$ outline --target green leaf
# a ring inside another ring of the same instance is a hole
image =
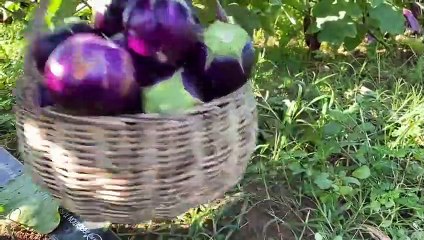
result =
[[[288,164],[288,168],[292,171],[294,175],[299,174],[305,172],[305,170],[302,166],[297,160],[296,162],[295,162]]]
[[[347,109],[343,110],[342,114],[348,115],[348,116],[359,112],[360,108],[359,104],[356,102],[351,105]],[[367,30],[363,25],[359,24],[358,27],[359,33],[361,33],[365,34],[367,31]]]
[[[371,174],[370,171],[369,167],[366,165],[364,165],[360,167],[353,172],[352,175],[353,176],[359,179],[365,179],[369,177],[370,177]]]
[[[337,122],[332,121],[323,126],[323,130],[325,135],[329,136],[333,136],[339,134],[343,129],[343,125]]]
[[[46,25],[47,23],[48,27],[52,28],[54,27],[53,20],[54,17],[56,13],[59,9],[62,3],[62,0],[50,0],[50,3],[47,10],[45,17]]]
[[[379,26],[382,32],[386,32],[392,34],[399,34],[403,33],[405,28],[404,25],[404,19],[402,11],[394,8],[393,6],[387,3],[383,3],[374,8],[370,9],[369,14],[370,18],[377,20],[379,22]]]
[[[357,24],[356,28],[357,28],[358,31],[355,37],[354,38],[348,37],[347,36],[344,40],[344,46],[347,50],[351,51],[355,49],[359,44],[361,44],[364,38],[367,31],[366,27],[365,26],[361,24]],[[351,106],[350,109],[345,110],[344,112],[348,112],[348,113],[355,110],[355,106]]]
[[[341,152],[342,150],[340,143],[339,143],[335,140],[327,140],[319,143],[317,150],[315,153],[315,155],[318,159],[322,160],[326,160],[333,154],[337,154]]]
[[[327,22],[337,21],[341,19],[343,19],[346,14],[345,10],[344,12],[339,11],[341,10],[340,5],[338,5],[336,1],[326,0],[322,0],[313,6],[312,11],[312,16],[316,18],[316,27],[315,31],[312,31],[312,33],[324,28],[323,25]]]
[[[236,24],[225,23],[220,21],[216,21],[206,29],[204,33],[204,40],[205,44],[208,48],[208,57],[220,56],[224,56],[233,57],[241,60],[241,56],[243,49],[248,41],[250,40],[250,36],[248,34],[243,28]],[[207,61],[206,65],[211,62]]]
[[[357,2],[348,0],[349,1],[341,1],[343,2],[343,6],[348,15],[353,18],[361,18],[363,14],[361,9]]]
[[[392,221],[390,220],[384,220],[380,225],[380,227],[382,227],[386,228],[391,226],[392,225]]]
[[[321,42],[328,42],[336,44],[340,44],[343,43],[345,38],[348,37],[352,38],[356,37],[357,33],[357,31],[355,23],[348,17],[336,21],[326,22],[321,30],[318,35],[318,40]]]
[[[353,192],[353,188],[349,186],[340,186],[339,191],[340,194],[346,196],[344,195],[349,195]]]
[[[9,10],[13,12],[21,10],[20,9],[20,7],[19,2],[6,1],[4,4],[4,7]]]
[[[354,184],[359,186],[361,185],[358,179],[353,177],[344,177],[343,180],[344,180],[346,184]]]
[[[183,110],[186,110],[194,106],[198,100],[193,97],[185,88],[183,84],[182,74],[182,70],[180,70],[175,72],[173,76],[166,80],[164,80],[150,87],[143,90],[143,100],[144,108],[147,113],[170,113],[179,112]]]
[[[252,23],[257,21],[257,23],[249,25],[243,24],[240,25],[247,30],[250,36],[251,35],[252,35],[255,28],[262,28],[265,32],[266,33],[271,35],[276,33],[275,32],[278,28],[276,29],[275,23],[275,19],[270,17],[266,15],[262,15],[257,17],[258,19],[253,20],[252,18],[249,22]],[[280,42],[284,40],[284,36],[281,36],[280,41]]]
[[[216,18],[215,11],[211,11],[211,9],[215,9],[215,5],[216,6],[214,1],[193,1],[193,5],[195,14],[198,16],[201,22],[201,23],[206,24],[213,22]]]
[[[332,186],[333,182],[332,180],[328,179],[329,178],[329,174],[327,173],[321,173],[315,178],[314,182],[320,189],[324,190],[328,189]]]
[[[315,233],[315,237],[314,235],[315,240],[323,240],[324,239],[322,235],[319,233]]]
[[[365,35],[357,34],[357,36],[355,38],[347,37],[344,39],[344,45],[347,50],[350,51],[354,50],[357,46],[361,43],[364,36]]]
[[[64,19],[68,17],[71,17],[76,11],[76,7],[78,6],[79,2],[76,0],[50,0],[50,2],[45,18],[46,23],[48,27],[52,29],[59,26],[64,24]]]
[[[227,13],[227,15],[233,17],[234,21],[247,31],[249,35],[252,35],[255,28],[256,29],[262,27],[262,21],[260,17],[260,15],[256,14],[247,8],[239,5],[240,4],[231,4],[227,6],[224,6],[224,8]],[[268,16],[267,18],[268,20],[272,20],[273,19]]]
[[[364,132],[373,132],[377,129],[376,128],[373,124],[369,122],[364,122],[366,123],[363,123],[359,125],[358,126],[359,129]]]
[[[372,201],[369,206],[371,210],[371,211],[375,212],[379,212],[381,208],[381,204],[377,201]]]
[[[312,10],[312,15],[318,18],[324,18],[327,20],[332,21],[343,18],[345,15],[353,17],[358,18],[362,16],[362,10],[356,2],[352,1],[338,0],[339,1],[327,0],[322,0],[315,4]]]
[[[330,109],[328,112],[329,116],[333,119],[340,122],[344,123],[348,122],[350,117],[348,113],[343,112],[337,109],[336,110]]]
[[[379,5],[384,3],[384,0],[369,0],[369,2],[371,6],[371,7],[375,8],[375,7],[379,6]]]
[[[394,201],[391,199],[390,199],[384,203],[385,207],[388,208],[392,208],[396,205]]]
[[[411,234],[411,240],[420,240],[424,239],[424,231],[420,230],[422,231],[416,231]]]
[[[59,225],[60,217],[58,210],[59,206],[58,202],[47,193],[42,191],[37,185],[33,183],[31,177],[26,174],[23,174],[7,184],[0,192],[0,205],[3,209],[3,215],[7,215],[7,218],[21,224],[25,227],[32,229],[41,234],[47,234],[54,230]]]
[[[281,6],[282,6],[282,1],[280,0],[271,0],[269,1],[270,5]]]

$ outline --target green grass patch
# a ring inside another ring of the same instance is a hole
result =
[[[23,53],[24,40],[22,32],[23,27],[22,23],[17,22],[11,25],[0,24],[0,144],[9,150],[14,151],[16,150],[16,145],[14,129],[15,129],[14,122],[14,117],[12,113],[12,109],[14,102],[13,93],[13,89],[15,86],[16,80],[21,77],[23,69],[22,53]]]

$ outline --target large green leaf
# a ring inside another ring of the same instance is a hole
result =
[[[352,174],[352,176],[353,176],[359,179],[365,179],[369,177],[370,177],[371,174],[370,169],[367,165],[364,165],[360,167],[355,170]]]
[[[45,18],[46,23],[49,28],[53,28],[58,26],[63,25],[65,18],[71,17],[76,11],[76,9],[79,3],[79,1],[75,0],[50,0],[50,2]]]
[[[357,30],[355,20],[362,17],[362,13],[361,9],[357,3],[351,1],[339,0],[334,1],[330,0],[323,0],[314,5],[312,10],[312,14],[316,19],[315,24],[317,25],[311,27],[311,32],[318,32],[319,30],[318,39],[320,42],[324,41],[336,44],[342,44],[346,38],[355,38],[357,35]]]
[[[4,4],[4,7],[9,10],[13,12],[20,10],[20,7],[19,2],[6,1]]]
[[[215,9],[217,4],[213,1],[207,0],[193,0],[192,3],[197,16],[198,16],[201,22],[206,25],[212,22],[216,19],[216,13]]]
[[[379,4],[377,7],[370,9],[369,14],[370,18],[374,19],[375,20],[379,23],[380,30],[383,32],[387,32],[391,34],[399,34],[403,33],[405,28],[404,25],[404,19],[402,11],[395,8],[391,5],[387,3],[382,3],[384,4]]]
[[[35,184],[33,182],[30,176],[24,173],[10,182],[2,188],[0,186],[0,215],[4,216],[9,219],[42,234],[47,234],[53,231],[60,224],[60,216],[58,210],[59,206],[58,202],[47,193],[43,191]]]
[[[350,37],[348,38],[353,38],[357,35],[357,31],[355,23],[350,19],[348,18],[346,19],[339,19],[338,21],[334,21],[326,22],[324,25],[323,29],[319,32],[318,36],[318,40],[321,42],[326,41],[326,42],[330,42],[336,44],[340,44],[344,42],[345,38]]]
[[[236,23],[243,27],[251,36],[253,33],[254,29],[260,28],[262,26],[260,16],[252,11],[237,4],[231,4],[227,6],[223,6],[228,15],[234,19]]]
[[[367,31],[366,27],[362,24],[356,24],[357,33],[355,37],[346,37],[344,40],[344,45],[346,49],[350,51],[355,49],[363,40]]]
[[[350,16],[354,18],[358,18],[362,16],[362,11],[358,4],[352,1],[338,0],[335,1],[331,0],[323,0],[315,4],[312,10],[312,15],[318,18],[328,19],[328,21],[334,21],[333,19],[337,20],[339,16],[343,16],[346,15]]]

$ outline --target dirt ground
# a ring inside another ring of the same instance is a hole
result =
[[[314,239],[313,232],[308,228],[303,227],[305,221],[312,208],[312,204],[305,200],[300,207],[299,203],[295,203],[291,197],[290,192],[282,186],[276,186],[266,190],[264,186],[259,184],[251,184],[245,188],[246,192],[251,195],[253,205],[244,215],[244,221],[241,230],[231,239],[258,240],[290,240],[303,239],[305,240]],[[303,235],[300,234],[303,230]]]
[[[232,211],[240,213],[242,229],[231,236],[230,239],[239,240],[295,240],[299,239],[306,240],[314,240],[313,232],[303,224],[312,210],[312,204],[305,201],[301,204],[297,203],[292,199],[288,190],[281,186],[272,187],[267,190],[260,184],[250,184],[244,188],[245,194],[248,195],[248,205],[244,200],[231,205]],[[0,227],[0,240],[47,240],[48,237],[33,233],[22,229],[15,225],[8,228]],[[153,239],[152,236],[140,236],[140,239]]]
[[[43,235],[32,232],[21,228],[17,225],[13,224],[13,225],[7,227],[3,225],[0,225],[0,240],[48,240],[48,237]]]

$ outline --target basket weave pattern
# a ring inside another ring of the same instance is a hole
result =
[[[16,109],[18,136],[24,159],[31,168],[36,182],[50,191],[68,209],[91,221],[103,221],[107,220],[117,223],[139,222],[156,218],[171,218],[183,213],[190,208],[219,197],[235,185],[243,174],[250,157],[255,147],[257,122],[256,105],[248,84],[233,94],[210,104],[205,110],[182,117],[169,118],[151,117],[144,115],[113,117],[73,117],[45,108],[38,114],[31,109],[18,105]]]
[[[49,107],[40,108],[36,100],[38,96],[37,80],[41,77],[29,57],[30,47],[29,45],[24,68],[24,76],[17,84],[15,113],[17,121],[17,133],[20,152],[36,183],[50,192],[64,207],[89,221],[109,221],[115,223],[139,223],[147,220],[176,217],[191,208],[220,197],[240,180],[255,148],[257,131],[257,117],[256,102],[249,83],[227,96],[196,107],[186,114],[163,116],[152,114],[144,114],[113,116],[72,116]],[[45,0],[40,2],[40,7],[36,12],[32,30],[36,30],[27,36],[29,41],[39,34],[38,30],[42,28],[42,20],[49,1]]]

